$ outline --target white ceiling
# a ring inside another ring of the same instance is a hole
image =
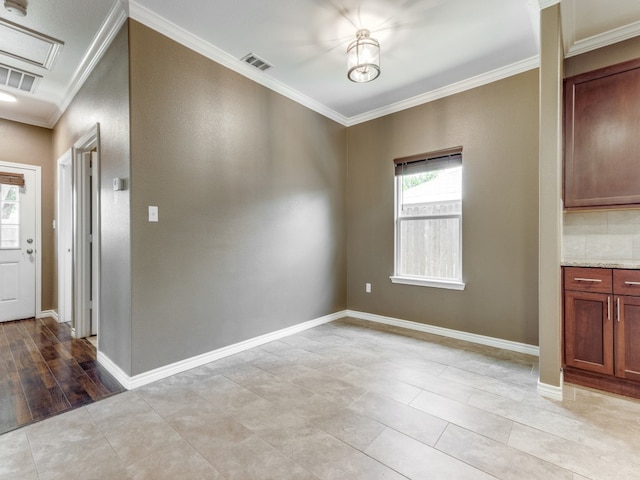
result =
[[[20,98],[15,104],[0,103],[0,117],[48,127],[54,125],[127,15],[167,35],[187,46],[345,125],[353,124],[536,67],[538,63],[539,1],[543,6],[555,2],[550,0],[228,0],[29,0],[27,17],[15,17],[0,6],[0,17],[64,42],[50,70],[0,54],[0,63],[43,76],[34,93],[22,93],[2,87]],[[573,55],[640,34],[640,0],[562,0],[563,28],[566,55]],[[368,28],[381,45],[381,76],[370,84],[354,84],[346,78],[346,48],[359,28]],[[238,60],[251,51],[273,65],[272,69],[262,73]],[[0,38],[0,50],[11,48],[6,39]]]
[[[66,108],[69,101],[84,79],[83,72],[90,65],[95,48],[91,49],[95,40],[100,41],[98,33],[116,4],[111,0],[74,1],[70,0],[51,1],[45,0],[29,0],[27,17],[18,17],[11,14],[3,8],[4,0],[0,0],[0,19],[4,19],[45,35],[64,42],[50,70],[40,67],[0,54],[0,63],[42,76],[33,94],[23,94],[11,89],[0,87],[18,97],[18,102],[12,104],[0,103],[0,117],[33,124],[51,127],[58,119],[62,108]],[[17,45],[7,45],[7,38],[0,38],[0,50],[17,49]]]

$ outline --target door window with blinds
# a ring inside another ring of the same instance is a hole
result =
[[[24,187],[24,175],[0,172],[0,249],[16,249],[20,248],[20,187]]]
[[[395,165],[396,201],[395,230],[395,274],[391,278],[392,282],[463,290],[464,286],[462,267],[462,147],[393,160]]]

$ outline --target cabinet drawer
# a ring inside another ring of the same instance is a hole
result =
[[[619,295],[640,296],[640,270],[621,270],[615,269],[613,272],[613,289],[614,293]]]
[[[603,268],[564,267],[564,286],[565,290],[576,291],[602,293],[612,293],[612,270]]]

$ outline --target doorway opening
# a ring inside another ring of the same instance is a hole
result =
[[[70,148],[57,162],[57,212],[56,216],[57,254],[58,303],[58,322],[71,324],[73,319],[73,209],[73,167],[72,150]]]
[[[71,322],[71,333],[76,338],[89,338],[96,341],[99,333],[100,291],[100,236],[99,227],[100,223],[99,166],[100,155],[99,138],[99,124],[74,144],[70,154],[59,161],[59,187],[58,198],[60,207],[65,210],[58,215],[61,222],[58,230],[59,254],[59,305],[64,315],[63,319]],[[70,196],[61,190],[63,186],[69,187],[69,181],[72,187]]]
[[[76,277],[78,281],[76,286],[77,298],[77,318],[74,326],[76,338],[92,337],[98,334],[99,291],[98,286],[99,259],[98,208],[98,191],[97,178],[99,169],[97,147],[89,147],[90,149],[76,150],[77,186],[77,240]]]

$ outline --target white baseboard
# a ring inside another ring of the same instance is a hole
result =
[[[125,372],[108,357],[102,352],[98,351],[97,354],[97,359],[98,363],[102,366],[125,388],[130,389],[127,385],[128,385],[130,378]]]
[[[42,311],[37,314],[37,318],[52,318],[58,322],[59,322],[58,313],[54,310],[45,310],[43,311]]]
[[[97,357],[98,362],[110,373],[128,390],[134,389],[153,382],[191,369],[208,363],[264,344],[323,324],[343,318],[348,315],[346,311],[341,311],[335,313],[250,339],[180,361],[133,376],[128,375],[102,352],[98,352]]]
[[[428,333],[527,354],[539,356],[539,347],[531,345],[495,338],[389,317],[350,310],[345,310],[247,340],[183,360],[133,376],[128,376],[124,371],[102,352],[98,351],[97,358],[98,362],[122,384],[126,389],[130,390],[211,362],[317,326],[347,317],[359,319]],[[538,391],[541,395],[556,399],[562,399],[562,388],[544,384],[538,383]]]
[[[563,377],[561,373],[560,382],[560,386],[556,386],[548,384],[543,383],[538,380],[537,387],[537,393],[542,396],[553,400],[562,401],[563,399]]]
[[[357,311],[347,310],[346,316],[378,323],[419,331],[469,342],[536,356],[539,356],[539,347],[532,345],[516,342],[450,329],[389,317]]]

